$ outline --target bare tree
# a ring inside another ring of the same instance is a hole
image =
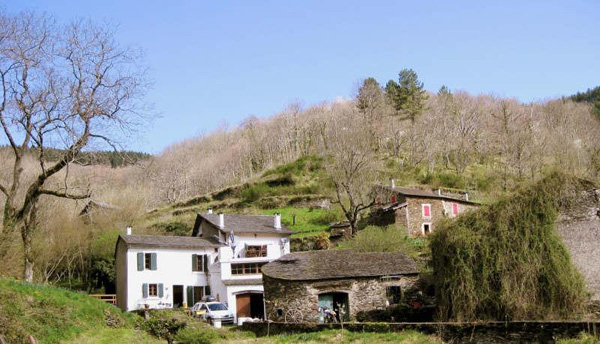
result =
[[[334,184],[337,200],[343,212],[351,227],[352,234],[356,234],[358,221],[362,212],[372,206],[374,201],[371,195],[371,189],[376,179],[376,174],[378,163],[375,154],[370,145],[370,140],[365,134],[364,123],[356,108],[344,109],[345,113],[337,117],[338,121],[332,124],[329,133],[331,137],[328,153],[329,162],[326,167],[329,176]]]
[[[24,247],[24,280],[33,281],[32,237],[39,224],[37,219],[38,203],[43,195],[75,200],[90,197],[89,189],[70,185],[68,168],[87,145],[97,142],[115,147],[116,130],[128,130],[135,126],[139,117],[139,97],[144,89],[143,71],[138,68],[139,55],[132,50],[119,47],[114,41],[113,33],[106,28],[96,26],[89,22],[79,21],[69,25],[58,25],[49,17],[36,15],[32,13],[24,13],[13,16],[0,14],[0,125],[13,154],[12,174],[7,184],[0,184],[0,190],[5,196],[3,227],[0,239],[5,243],[16,231],[20,231]],[[37,175],[30,181],[23,179],[23,160],[29,148],[34,148],[38,165]],[[64,148],[62,155],[51,162],[46,156],[47,148]],[[3,247],[0,251],[0,258],[7,253]]]

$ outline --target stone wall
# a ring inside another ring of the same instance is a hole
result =
[[[583,192],[571,209],[562,211],[557,220],[556,227],[564,242],[571,254],[574,265],[577,267],[584,277],[588,288],[592,294],[592,300],[600,300],[600,213],[599,190],[587,190],[589,191]]]
[[[386,280],[379,278],[362,278],[316,281],[293,281],[274,279],[263,275],[263,279],[265,302],[269,319],[275,321],[286,321],[285,316],[288,310],[296,310],[302,313],[303,322],[319,322],[318,301],[319,294],[334,292],[348,293],[349,315],[350,319],[355,319],[357,312],[384,308],[386,304],[386,286],[400,286],[404,293],[409,293],[417,289],[418,275],[408,276]]]

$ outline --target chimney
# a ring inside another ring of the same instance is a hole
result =
[[[437,189],[436,191],[437,195],[441,196],[442,194],[442,190],[441,189]]]
[[[213,208],[211,207],[209,207],[207,211],[208,214],[213,214]]]
[[[470,194],[466,193],[464,195],[465,200],[468,201],[469,201],[469,195]]]
[[[274,228],[279,230],[280,228],[281,230],[281,217],[280,213],[276,213],[274,217]]]
[[[392,189],[395,188],[395,181],[394,179],[390,179],[390,185]]]
[[[224,222],[224,214],[222,213],[217,214],[219,215],[219,226],[220,228],[224,228],[225,227]]]
[[[126,229],[126,235],[131,235],[132,233],[132,228],[131,226],[127,226]]]

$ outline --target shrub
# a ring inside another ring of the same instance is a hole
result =
[[[241,197],[244,202],[249,203],[257,201],[265,195],[266,195],[268,191],[268,187],[264,184],[253,184],[244,189],[241,194]]]
[[[430,245],[432,253],[438,304],[442,319],[465,320],[488,320],[542,319],[555,316],[572,317],[581,312],[586,299],[586,292],[583,278],[571,263],[570,255],[556,231],[554,225],[559,209],[565,210],[570,208],[575,198],[585,188],[591,187],[588,183],[560,174],[554,174],[511,197],[497,203],[463,215],[453,221],[447,220],[439,224],[431,239]]]
[[[172,343],[177,333],[186,327],[187,323],[174,317],[173,311],[157,310],[148,311],[149,315],[148,319],[144,319],[138,320],[138,326],[142,329],[154,336],[160,339],[165,339],[168,343]]]
[[[155,224],[153,227],[171,235],[178,236],[188,236],[192,228],[186,224],[181,222],[177,222],[172,222]]]
[[[423,239],[415,239],[408,237],[406,228],[399,226],[393,226],[383,227],[369,226],[364,229],[357,232],[353,238],[344,242],[338,246],[341,249],[351,249],[358,252],[402,252],[412,256],[417,256],[416,247],[420,246]]]
[[[319,225],[328,225],[339,220],[340,216],[334,211],[326,211],[321,214],[317,216],[310,219],[309,222],[310,224]]]

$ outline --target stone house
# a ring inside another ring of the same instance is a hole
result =
[[[481,204],[469,200],[468,193],[460,194],[445,193],[440,189],[432,191],[414,188],[396,187],[393,182],[389,186],[379,185],[374,187],[373,191],[375,203],[371,210],[372,217],[377,225],[383,225],[400,224],[407,228],[409,235],[427,235],[433,231],[437,222],[444,218],[457,216],[466,211],[478,208]]]
[[[323,322],[325,308],[333,309],[337,314],[342,308],[346,320],[354,320],[358,312],[385,308],[390,305],[403,303],[407,294],[416,291],[419,277],[415,262],[405,254],[397,252],[377,252],[359,253],[348,250],[330,250],[326,251],[317,251],[299,252],[288,254],[262,267],[266,309],[269,320],[291,322]]]

